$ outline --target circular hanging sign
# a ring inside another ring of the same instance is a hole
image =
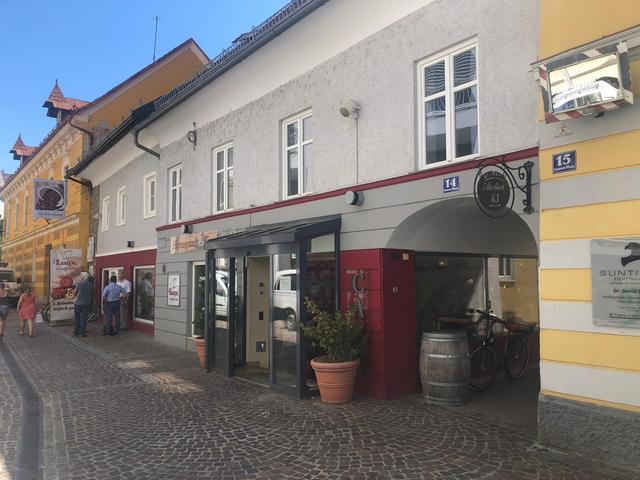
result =
[[[513,197],[511,193],[512,187],[510,179],[499,167],[493,166],[487,166],[480,169],[477,174],[474,186],[474,195],[479,208],[487,215],[494,218],[499,218],[505,216],[511,209],[513,202]]]

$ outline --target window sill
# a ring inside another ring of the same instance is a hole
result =
[[[283,197],[282,201],[292,200],[293,199],[301,198],[312,195],[316,192],[305,192],[299,194],[287,196]]]
[[[143,220],[156,217],[157,213],[155,212],[147,214],[145,214],[143,216]]]
[[[440,168],[447,166],[469,162],[477,160],[481,158],[481,153],[470,155],[464,157],[460,157],[452,160],[447,160],[429,164],[423,165],[418,169],[422,171]]]

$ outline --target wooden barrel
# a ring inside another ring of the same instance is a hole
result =
[[[431,333],[425,332],[422,337],[420,363],[420,371],[423,393],[428,403],[446,406],[460,406],[468,399],[470,374],[469,351],[466,332],[443,332]]]

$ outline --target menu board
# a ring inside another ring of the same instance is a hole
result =
[[[74,286],[79,280],[82,269],[82,251],[79,249],[59,249],[50,251],[50,322],[66,320],[70,320],[74,318],[74,300],[72,295]]]

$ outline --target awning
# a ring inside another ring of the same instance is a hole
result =
[[[218,237],[206,242],[204,248],[208,250],[228,249],[264,245],[290,243],[296,242],[303,238],[315,237],[340,231],[341,217],[340,215],[294,221],[276,224],[270,224],[251,227],[239,232]]]

